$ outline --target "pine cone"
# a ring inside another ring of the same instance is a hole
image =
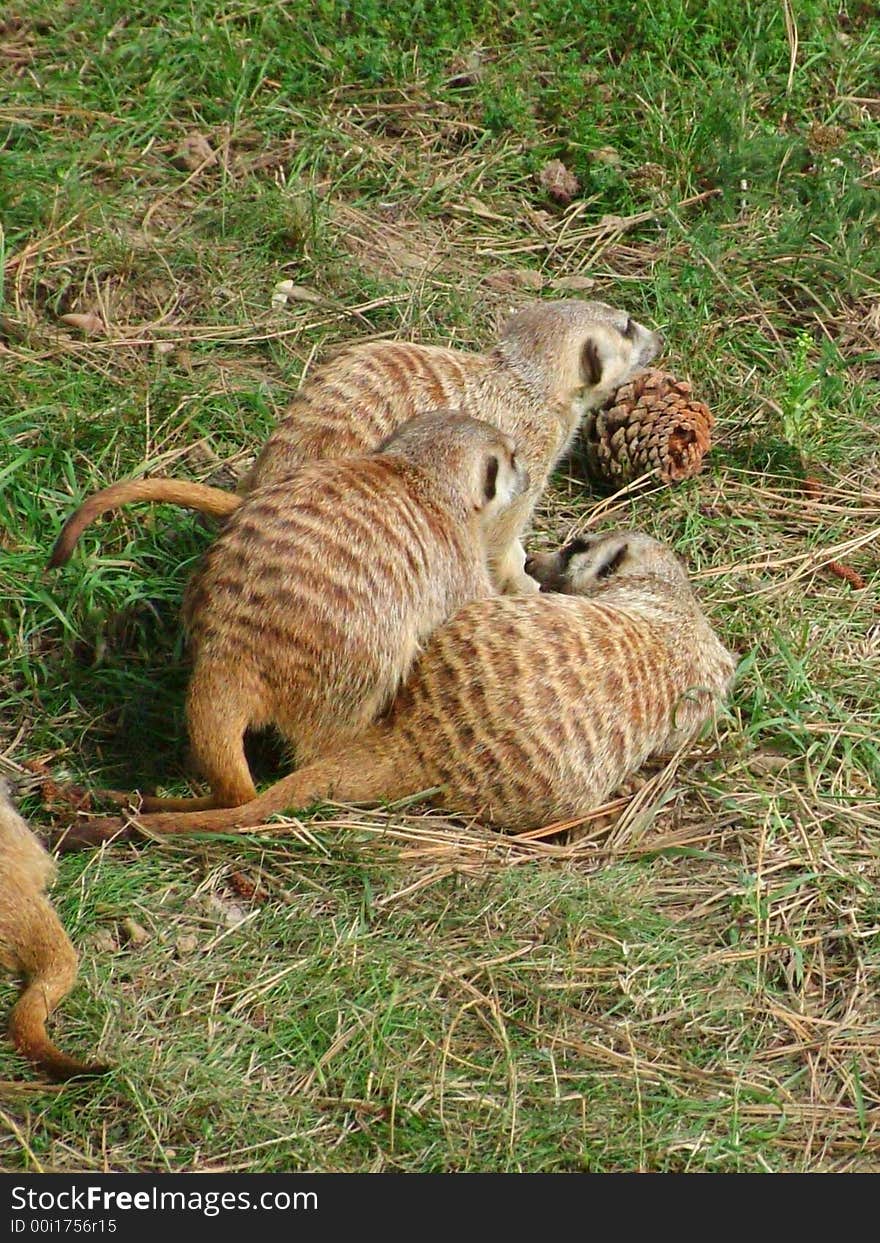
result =
[[[706,405],[694,399],[690,383],[659,370],[649,368],[619,388],[605,407],[589,414],[583,426],[589,472],[596,481],[623,484],[659,466],[661,480],[668,482],[680,481],[700,471],[704,454],[709,450],[714,418]]]

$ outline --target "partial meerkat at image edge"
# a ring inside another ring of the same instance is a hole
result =
[[[484,354],[400,341],[354,342],[312,372],[240,484],[240,494],[286,478],[301,464],[315,460],[371,452],[409,418],[435,409],[456,407],[512,436],[532,478],[530,486],[497,529],[489,564],[499,590],[516,594],[536,591],[535,585],[522,570],[524,554],[520,541],[551,472],[569,449],[586,413],[602,406],[621,385],[644,369],[658,353],[663,339],[624,312],[601,303],[567,299],[533,303],[509,317],[495,346]],[[99,515],[135,501],[169,502],[223,517],[239,504],[242,496],[184,481],[156,478],[117,483],[87,499],[67,521],[55,545],[49,565],[58,567],[67,561],[82,531]]]
[[[439,786],[438,806],[506,829],[523,830],[586,814],[598,806],[652,754],[672,750],[695,735],[711,719],[730,686],[736,663],[703,614],[678,556],[658,541],[636,532],[619,531],[574,540],[558,552],[530,557],[529,570],[550,590],[536,597],[490,597],[468,604],[434,633],[385,717],[348,746],[328,752],[238,808],[185,815],[134,815],[145,833],[210,832],[257,825],[284,809],[308,807],[328,797],[343,802],[388,802]],[[131,835],[130,820],[108,818],[76,821],[61,848]]]
[[[56,1047],[47,1034],[46,1021],[77,980],[78,957],[45,892],[55,878],[56,866],[13,806],[5,782],[0,778],[0,966],[23,976],[25,984],[9,1018],[9,1035],[17,1050],[55,1080],[106,1073],[107,1067],[74,1059]]]

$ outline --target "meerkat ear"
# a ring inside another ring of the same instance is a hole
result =
[[[611,552],[603,562],[597,567],[596,574],[596,580],[604,580],[610,577],[620,566],[627,555],[628,551],[628,544],[624,542]]]
[[[589,387],[597,387],[601,381],[604,369],[598,344],[594,338],[590,337],[584,342],[581,352],[581,372],[584,383]]]
[[[488,460],[484,480],[484,495],[486,502],[490,502],[495,498],[497,490],[497,482],[499,470],[499,461],[497,457],[492,456]]]

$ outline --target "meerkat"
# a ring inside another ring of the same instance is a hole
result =
[[[648,365],[660,349],[662,338],[624,312],[600,303],[570,299],[535,303],[513,315],[505,324],[495,347],[485,354],[392,340],[351,344],[314,373],[304,385],[239,486],[244,496],[258,486],[281,481],[305,461],[368,453],[410,417],[438,407],[458,407],[512,436],[531,475],[531,486],[507,512],[504,522],[496,525],[490,550],[490,568],[499,591],[517,594],[537,591],[537,584],[524,572],[521,539],[551,472],[571,446],[585,412],[602,406],[617,388]],[[100,514],[131,501],[168,501],[224,517],[240,500],[221,490],[160,477],[117,484],[92,496],[69,518],[54,547],[49,566],[64,565],[84,528]]]
[[[528,472],[518,463],[512,439],[493,427],[452,411],[412,419],[372,455],[308,463],[284,480],[256,488],[232,514],[187,589],[183,612],[193,659],[186,713],[192,752],[212,791],[202,800],[150,799],[143,806],[184,808],[229,806],[248,801],[256,795],[244,751],[245,729],[273,724],[292,746],[301,764],[357,735],[386,707],[431,632],[469,600],[494,592],[487,566],[487,547],[492,525],[528,486]]]
[[[25,986],[11,1013],[8,1032],[16,1048],[53,1078],[61,1080],[78,1075],[102,1073],[105,1068],[77,1061],[58,1049],[45,1032],[47,1019],[76,982],[78,957],[45,893],[55,878],[55,864],[14,808],[5,783],[0,778],[0,965],[25,977]]]
[[[693,594],[685,569],[672,549],[641,533],[620,531],[575,540],[557,553],[530,558],[530,569],[552,593],[517,598],[497,596],[470,602],[434,634],[387,713],[352,744],[328,752],[241,807],[213,814],[138,816],[138,823],[149,832],[216,831],[257,824],[284,808],[304,808],[329,797],[345,802],[390,801],[439,787],[435,801],[448,810],[512,830],[523,830],[586,814],[598,806],[653,754],[673,749],[700,731],[729,688],[736,662],[716,636]],[[95,842],[127,831],[118,817],[79,823],[70,830],[71,843]]]

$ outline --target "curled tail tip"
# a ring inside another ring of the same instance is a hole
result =
[[[63,1054],[59,1050],[42,1060],[38,1060],[37,1065],[51,1078],[57,1082],[62,1082],[76,1079],[95,1078],[108,1075],[114,1069],[110,1064],[95,1062],[80,1062]]]
[[[84,1062],[65,1054],[47,1039],[41,1047],[29,1050],[19,1049],[44,1075],[55,1082],[65,1082],[76,1079],[95,1078],[108,1074],[113,1068],[108,1064],[96,1062]]]
[[[8,1032],[10,1040],[19,1053],[55,1081],[62,1081],[76,1077],[94,1076],[105,1073],[109,1068],[96,1062],[85,1061],[72,1057],[57,1047],[46,1031],[46,1022],[58,999],[68,991],[76,975],[76,956],[71,946],[67,942],[66,967],[53,979],[40,976],[32,977],[23,990],[9,1017]]]
[[[81,1061],[63,1052],[50,1040],[42,1024],[18,1022],[14,1013],[8,1026],[10,1039],[19,1053],[54,1081],[64,1081],[75,1078],[100,1076],[109,1072],[112,1067],[102,1063]]]
[[[108,1064],[96,1062],[82,1062],[64,1053],[47,1040],[45,1044],[39,1051],[26,1055],[48,1078],[55,1082],[64,1082],[76,1079],[95,1078],[107,1075],[113,1068]]]
[[[57,569],[65,565],[69,560],[72,553],[75,541],[69,541],[64,530],[54,544],[54,545],[46,565],[47,570]]]

